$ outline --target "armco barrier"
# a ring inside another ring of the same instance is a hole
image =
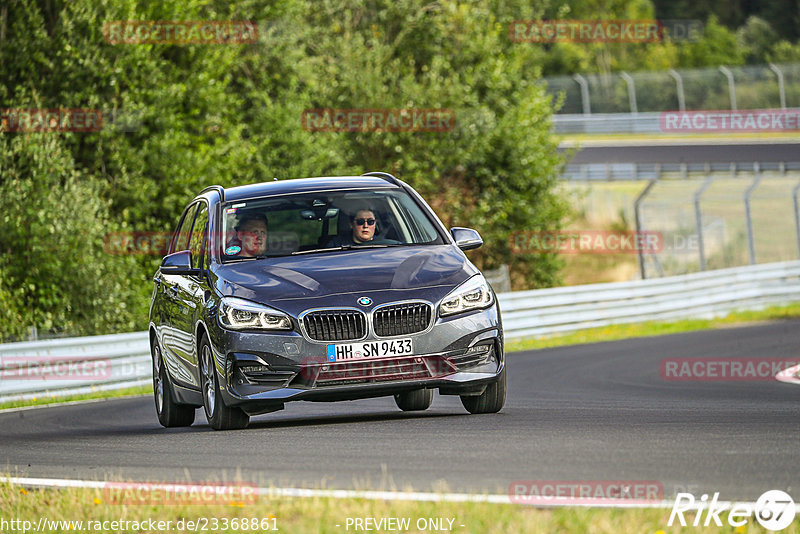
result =
[[[645,112],[643,113],[610,113],[588,114],[557,114],[552,116],[552,132],[560,135],[575,134],[662,134],[666,133],[675,134],[697,134],[709,133],[709,131],[664,131],[661,124],[662,112]],[[773,110],[780,114],[789,113],[796,116],[800,112],[800,108]],[[716,111],[707,111],[699,110],[694,113],[716,113]],[[721,130],[717,133],[730,134],[731,130]],[[796,132],[796,129],[786,130]],[[740,112],[747,113],[747,109]]]
[[[95,391],[124,388],[148,383],[152,377],[148,332],[109,335],[58,339],[41,341],[0,344],[0,402],[4,401],[46,396],[60,396],[87,393]]]
[[[655,279],[543,289],[508,293],[499,296],[506,338],[515,338],[571,331],[614,324],[670,319],[705,318],[722,315],[737,309],[758,309],[766,306],[800,301],[800,260],[731,268]]]
[[[506,339],[572,331],[613,324],[719,316],[734,310],[756,309],[768,306],[800,301],[800,260],[733,268],[655,279],[532,290],[499,294]],[[56,396],[107,389],[115,389],[147,383],[152,379],[147,332],[136,333],[4,344],[0,346],[0,401],[51,395]]]

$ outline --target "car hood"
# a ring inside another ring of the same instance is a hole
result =
[[[306,308],[311,298],[316,306],[345,305],[337,296],[356,293],[360,296],[371,296],[377,305],[382,300],[401,300],[409,298],[420,298],[423,292],[430,301],[441,298],[453,288],[478,272],[459,249],[451,245],[434,245],[352,250],[237,262],[221,265],[215,270],[217,291],[224,296],[233,296],[264,303],[271,303],[291,313],[295,307],[290,304],[294,301]],[[351,306],[356,301],[347,300],[346,305]],[[396,290],[411,290],[400,295]]]

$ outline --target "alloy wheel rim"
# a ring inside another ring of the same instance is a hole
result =
[[[156,402],[156,407],[159,414],[161,414],[163,410],[164,393],[163,388],[163,382],[161,378],[161,360],[160,351],[157,345],[154,345],[153,373],[154,383],[154,387]]]
[[[209,417],[213,416],[215,409],[215,397],[214,384],[213,365],[210,348],[204,344],[202,356],[204,380],[204,396],[206,403],[206,412]]]

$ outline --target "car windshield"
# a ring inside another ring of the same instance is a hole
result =
[[[222,205],[223,220],[222,251],[223,261],[302,254],[312,254],[359,247],[382,247],[443,244],[443,240],[430,217],[404,190],[354,190],[274,196],[229,202]]]

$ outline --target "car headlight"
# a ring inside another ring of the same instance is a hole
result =
[[[444,298],[439,306],[439,316],[446,316],[473,310],[485,308],[489,306],[493,303],[493,297],[488,284],[483,276],[479,274],[469,279],[460,285]]]
[[[264,305],[233,297],[226,297],[221,300],[219,308],[219,320],[224,327],[231,329],[292,330],[292,322],[286,314]]]

